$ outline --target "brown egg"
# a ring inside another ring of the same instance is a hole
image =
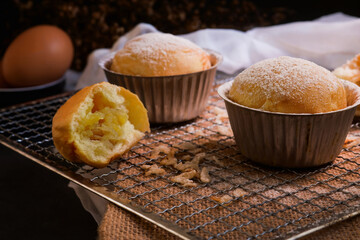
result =
[[[47,25],[40,25],[31,28],[18,35],[15,39],[9,46],[6,51],[3,58],[3,75],[7,83],[14,87],[24,87],[40,85],[51,82],[58,79],[63,76],[66,71],[70,66],[73,59],[74,51],[73,45],[69,35],[59,28],[55,26]]]
[[[0,88],[7,88],[9,87],[7,83],[6,83],[4,78],[3,75],[2,65],[2,61],[0,59]]]

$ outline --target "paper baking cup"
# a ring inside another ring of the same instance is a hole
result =
[[[279,167],[298,168],[318,166],[332,161],[337,157],[341,150],[353,119],[356,108],[360,103],[360,88],[354,84],[346,81],[342,81],[347,93],[348,107],[337,111],[313,114],[290,114],[269,112],[246,107],[238,104],[230,100],[227,96],[233,81],[221,85],[218,89],[219,95],[224,99],[237,146],[243,155],[256,162],[267,165]]]
[[[195,118],[203,111],[206,106],[208,98],[214,82],[216,70],[222,59],[221,55],[213,51],[205,50],[210,54],[211,58],[212,67],[207,70],[199,72],[187,74],[170,76],[152,77],[130,76],[117,73],[109,70],[115,53],[110,54],[101,60],[99,64],[105,72],[107,79],[110,83],[124,87],[137,94],[140,99],[148,111],[148,115],[150,123],[171,123],[189,120]]]

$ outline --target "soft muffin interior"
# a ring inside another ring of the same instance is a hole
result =
[[[128,110],[123,103],[126,100],[114,90],[108,89],[101,89],[103,90],[94,92],[92,96],[88,97],[84,103],[79,109],[78,113],[74,119],[73,125],[74,131],[74,142],[82,153],[86,153],[88,157],[94,161],[102,162],[107,160],[117,152],[122,151],[130,145],[136,140],[140,139],[145,134],[134,128],[134,125],[129,121]]]

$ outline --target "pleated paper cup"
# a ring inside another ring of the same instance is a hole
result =
[[[356,108],[360,103],[360,88],[356,85],[347,81],[342,81],[347,93],[347,99],[348,107],[340,110],[325,113],[307,114],[294,114],[270,112],[243,106],[232,101],[227,96],[233,81],[221,85],[218,89],[219,95],[224,99],[230,122],[239,151],[248,158],[256,162],[269,166],[293,168],[313,167],[325,164],[335,160],[341,150],[354,117]]]
[[[210,54],[211,58],[212,68],[199,72],[187,74],[170,76],[148,77],[125,75],[109,70],[115,53],[110,54],[101,60],[99,64],[105,72],[107,79],[110,83],[124,87],[138,95],[138,96],[148,111],[148,115],[150,123],[171,123],[180,122],[196,118],[205,108],[214,82],[216,70],[222,59],[220,54],[210,50],[205,50]]]

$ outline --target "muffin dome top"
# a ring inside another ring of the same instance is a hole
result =
[[[303,59],[284,56],[281,57],[268,59],[259,62],[251,66],[242,72],[236,77],[230,90],[228,96],[231,100],[241,105],[266,111],[286,113],[317,113],[334,111],[347,107],[346,93],[342,83],[336,76],[326,69],[312,62]]]
[[[138,36],[132,39],[125,44],[123,49],[119,50],[114,57],[111,67],[112,71],[127,75],[140,76],[168,76],[192,73],[202,71],[210,68],[211,64],[210,57],[208,53],[194,43],[184,38],[164,33],[149,33]]]

